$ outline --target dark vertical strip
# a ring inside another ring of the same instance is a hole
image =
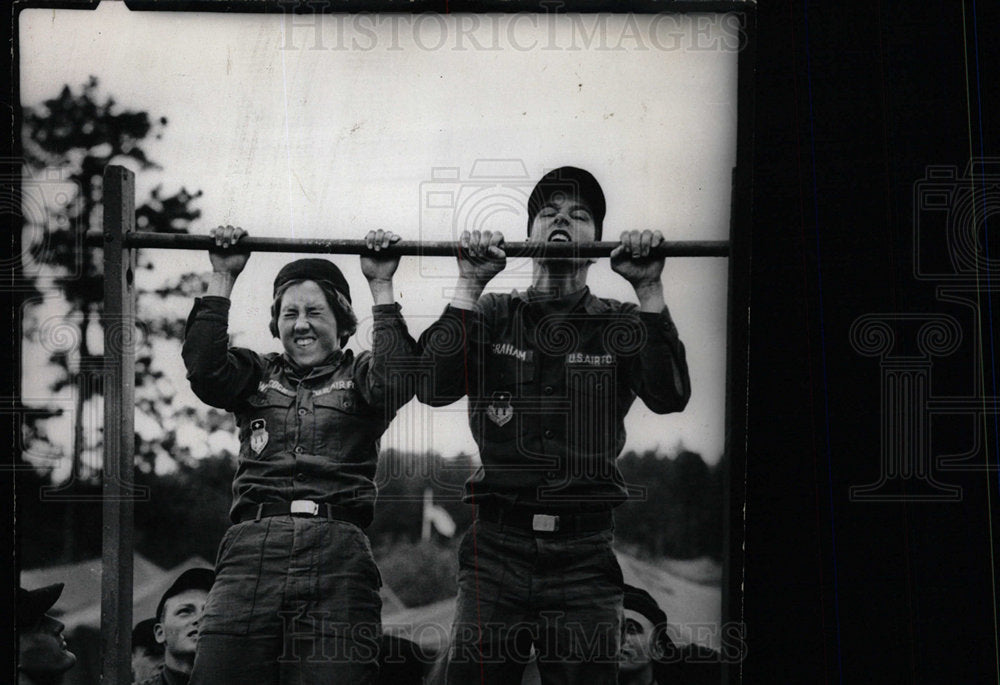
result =
[[[105,279],[104,320],[105,389],[103,489],[101,639],[102,685],[126,685],[131,682],[131,642],[133,563],[133,545],[134,365],[135,296],[134,292],[135,250],[122,248],[124,234],[135,229],[134,174],[120,166],[107,166],[104,176],[103,195],[105,244],[104,249]]]

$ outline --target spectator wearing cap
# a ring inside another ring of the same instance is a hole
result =
[[[655,685],[653,666],[655,658],[664,654],[666,641],[671,641],[666,632],[667,624],[667,616],[648,592],[642,589],[626,585],[624,589],[624,607],[621,650],[619,660],[619,685]]]
[[[32,590],[18,589],[16,625],[18,633],[18,685],[55,685],[62,682],[63,675],[76,664],[76,656],[68,650],[63,633],[66,626],[48,613],[61,595],[64,584],[59,583]]]
[[[664,238],[656,231],[625,231],[611,254],[611,268],[631,284],[639,305],[598,297],[586,286],[591,259],[540,256],[533,259],[532,285],[524,292],[482,294],[486,285],[505,267],[504,236],[498,232],[472,230],[462,233],[458,283],[451,304],[421,338],[422,360],[430,368],[429,382],[420,384],[418,399],[432,406],[446,406],[468,395],[469,425],[479,448],[482,465],[466,484],[466,502],[476,505],[476,518],[459,549],[459,592],[451,642],[448,682],[517,683],[533,645],[543,682],[610,684],[616,681],[622,605],[622,574],[613,551],[613,509],[628,499],[628,490],[615,462],[625,442],[624,418],[637,396],[656,414],[681,411],[691,396],[684,348],[666,305],[661,277],[665,259],[654,252]],[[542,176],[527,201],[529,242],[572,245],[601,239],[606,211],[605,195],[593,174],[575,167],[561,167]]]
[[[622,646],[619,661],[619,685],[716,685],[722,680],[720,654],[709,648],[694,644],[678,647],[669,636],[667,616],[652,596],[644,589],[626,585],[624,589],[624,616]]]
[[[210,591],[214,583],[215,575],[212,570],[204,568],[195,568],[184,571],[164,593],[159,601],[153,631],[155,642],[163,646],[163,668],[143,681],[137,681],[144,685],[187,685],[192,672],[204,609]]]
[[[132,676],[133,682],[140,682],[155,677],[163,667],[164,657],[164,646],[155,639],[154,627],[157,623],[157,617],[141,620],[132,630]]]
[[[232,523],[220,544],[214,585],[205,608],[191,682],[197,685],[252,682],[256,685],[308,682],[372,683],[377,676],[381,626],[380,578],[364,528],[372,521],[379,440],[399,408],[413,396],[412,384],[402,372],[417,353],[394,298],[392,281],[399,259],[381,251],[400,239],[388,231],[369,232],[361,265],[373,297],[373,349],[355,354],[343,347],[357,327],[349,285],[339,268],[328,259],[301,259],[282,266],[273,283],[270,332],[281,341],[283,353],[262,354],[228,344],[229,297],[250,253],[231,249],[247,232],[227,225],[213,230],[212,270],[205,296],[196,299],[186,327],[183,355],[193,392],[205,403],[234,413],[240,440],[239,461],[233,484]]]

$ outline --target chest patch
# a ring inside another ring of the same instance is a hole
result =
[[[511,393],[502,391],[495,391],[491,397],[491,404],[487,407],[486,414],[495,424],[502,427],[510,421],[513,417],[513,408],[510,403]]]
[[[255,453],[259,455],[268,443],[269,435],[266,429],[266,421],[263,419],[256,419],[251,422],[250,426],[251,430],[250,443],[251,448]]]

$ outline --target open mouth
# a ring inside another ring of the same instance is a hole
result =
[[[294,344],[298,347],[303,348],[308,346],[315,342],[315,337],[300,337],[294,339]]]
[[[571,236],[565,231],[557,229],[550,233],[548,237],[548,242],[558,242],[562,243],[571,242]]]

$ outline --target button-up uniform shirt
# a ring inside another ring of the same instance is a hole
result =
[[[189,675],[174,670],[164,665],[160,671],[156,675],[136,683],[136,685],[188,685],[190,679]]]
[[[636,305],[595,297],[587,289],[559,298],[546,298],[534,292],[484,295],[472,311],[449,307],[421,338],[422,359],[428,378],[418,386],[418,399],[433,406],[444,406],[468,395],[470,428],[480,451],[482,466],[466,485],[466,501],[521,506],[536,510],[565,512],[608,509],[628,499],[626,484],[615,462],[623,447],[626,436],[623,419],[638,395],[652,411],[661,414],[683,410],[690,396],[690,384],[684,349],[668,311],[644,314]]]
[[[230,301],[224,297],[208,296],[197,299],[188,320],[182,353],[193,391],[206,404],[234,412],[239,433],[240,455],[234,482],[231,518],[235,521],[262,503],[306,500],[359,510],[364,520],[371,521],[376,494],[375,477],[380,438],[400,407],[413,397],[413,385],[407,374],[407,360],[413,361],[417,351],[396,304],[374,306],[373,350],[354,355],[351,351],[339,351],[323,365],[301,370],[282,354],[261,355],[245,348],[229,347],[227,328]]]

